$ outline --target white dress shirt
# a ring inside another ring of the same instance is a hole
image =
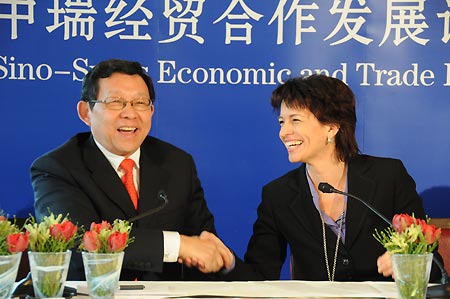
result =
[[[180,243],[180,236],[178,232],[172,231],[163,231],[164,249],[164,253],[163,262],[177,262],[178,257],[179,253]],[[120,178],[124,175],[124,171],[120,167],[121,162],[125,159],[125,157],[114,154],[109,151],[94,139],[96,144],[115,170]],[[139,163],[140,155],[140,148],[136,149],[138,150],[128,157],[134,161],[133,174],[134,181],[137,192],[139,196],[140,179],[139,174],[140,167]]]

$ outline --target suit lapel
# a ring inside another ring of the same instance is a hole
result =
[[[375,182],[364,175],[369,166],[364,166],[360,163],[360,159],[350,160],[348,167],[348,193],[356,196],[363,200],[370,205],[373,205],[375,188]],[[346,247],[350,248],[360,232],[364,221],[371,212],[364,204],[353,198],[348,197],[347,204],[346,227]]]
[[[84,154],[86,165],[91,171],[91,177],[94,182],[116,206],[120,208],[125,215],[126,220],[127,219],[136,215],[136,212],[126,189],[116,172],[103,154],[95,144],[92,135],[87,142],[86,146],[84,150]]]
[[[306,177],[305,164],[303,164],[294,175],[290,177],[288,184],[292,193],[292,200],[289,205],[292,212],[298,221],[298,224],[302,227],[297,231],[300,235],[305,232],[310,234],[312,238],[322,241],[321,221],[317,210],[314,205],[308,182]]]
[[[156,148],[156,144],[154,144],[152,137],[147,137],[141,145],[141,152],[139,164],[140,164],[140,180],[139,203],[139,213],[143,213],[147,211],[156,208],[162,204],[160,197],[159,199],[157,194],[161,191],[167,191],[169,178],[170,176],[167,170],[163,167],[165,158],[162,154],[160,149]],[[155,218],[156,214],[151,217]],[[168,194],[169,200],[170,198],[170,194]]]
[[[151,139],[149,142],[145,142],[141,148],[140,167],[140,187],[139,208],[139,212],[141,213],[154,208],[162,204],[161,199],[157,198],[160,191],[167,191],[167,185],[169,178],[169,173],[162,167],[163,159],[150,147]]]
[[[295,173],[288,178],[288,183],[291,200],[289,206],[301,227],[297,233],[302,233],[306,232],[310,234],[312,238],[316,239],[322,242],[321,219],[314,205],[307,181],[304,164]],[[359,158],[350,161],[348,167],[348,192],[362,199],[370,205],[373,205],[375,189],[375,182],[365,175],[369,165],[362,164]],[[361,230],[364,221],[371,212],[367,207],[355,199],[349,197],[347,203],[346,228],[346,234],[345,247],[350,249]],[[331,241],[335,242],[335,235],[329,233]]]

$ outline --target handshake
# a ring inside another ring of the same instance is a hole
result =
[[[231,270],[234,265],[235,258],[233,253],[224,245],[222,241],[213,234],[204,230],[199,236],[190,236],[180,235],[181,240],[179,252],[178,262],[184,264],[189,267],[195,267],[204,273],[208,273],[217,272],[223,269]]]

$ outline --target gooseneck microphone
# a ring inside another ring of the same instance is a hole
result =
[[[335,193],[347,196],[353,198],[357,200],[363,204],[370,210],[386,222],[387,224],[392,225],[392,223],[384,216],[378,211],[363,200],[360,198],[351,194],[344,192],[334,188],[334,187],[329,184],[325,182],[321,182],[320,184],[319,182],[318,188],[321,192],[326,193]]]
[[[128,219],[129,222],[133,222],[151,215],[163,209],[168,203],[168,198],[166,193],[164,190],[160,190],[158,193],[157,197],[158,199],[164,201],[160,205],[152,209],[146,211],[140,214],[135,216]]]
[[[370,210],[383,220],[392,227],[392,222],[390,221],[377,210],[366,202],[360,198],[356,196],[349,193],[344,192],[334,188],[333,186],[325,182],[321,182],[318,186],[319,190],[324,193],[335,193],[339,194],[344,195],[357,200],[367,207]],[[437,265],[441,272],[441,285],[448,285],[448,275],[444,267],[440,261],[433,255],[433,262]],[[448,292],[448,290],[440,290],[443,292]],[[431,296],[426,295],[430,298]],[[434,296],[438,297],[439,295]]]

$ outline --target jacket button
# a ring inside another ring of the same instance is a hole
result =
[[[348,266],[349,264],[349,259],[343,259],[343,264],[344,266]]]

